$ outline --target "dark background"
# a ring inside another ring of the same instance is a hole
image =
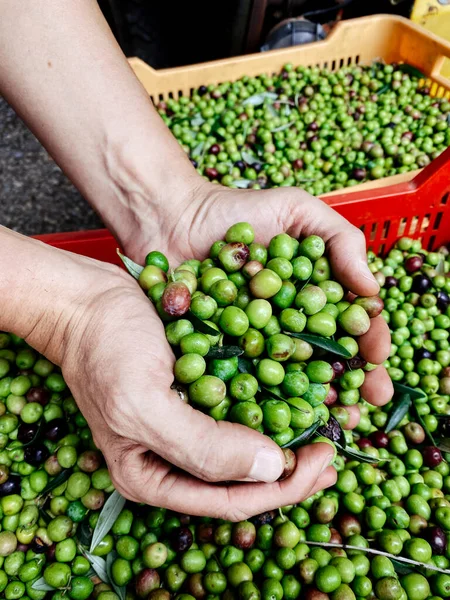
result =
[[[306,12],[336,6],[335,0],[224,0],[171,1],[167,0],[99,0],[100,5],[113,31],[127,56],[138,56],[156,68],[172,67],[257,51],[274,25],[285,19],[299,16]],[[34,234],[97,228],[102,226],[101,222],[5,100],[0,98],[0,224],[29,235]],[[336,17],[349,18],[376,13],[394,13],[408,15],[412,2],[406,0],[394,6],[390,0],[353,0],[340,13],[336,10],[309,16],[311,20],[329,25]],[[253,12],[259,6],[260,28],[249,30]]]

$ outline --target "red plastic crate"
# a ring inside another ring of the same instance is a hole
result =
[[[323,200],[364,232],[368,248],[381,254],[388,250],[401,235],[421,239],[425,248],[430,249],[435,248],[450,241],[450,148],[444,152],[411,181],[384,188],[380,188],[354,192],[346,191]],[[116,253],[117,242],[107,230],[96,230],[71,233],[65,233],[36,236],[42,241],[59,248],[101,260],[121,265]]]

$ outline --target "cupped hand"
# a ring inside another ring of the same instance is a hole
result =
[[[316,444],[297,451],[298,467],[291,477],[281,482],[276,482],[284,467],[284,455],[271,439],[242,425],[216,421],[181,401],[177,393],[172,389],[174,356],[165,338],[164,328],[151,303],[134,280],[123,271],[107,273],[108,285],[101,285],[101,294],[94,294],[81,310],[77,310],[66,329],[66,344],[61,363],[64,376],[80,408],[91,427],[95,443],[104,453],[115,487],[128,499],[195,515],[205,515],[239,521],[261,512],[297,502],[334,483],[336,475],[334,468],[329,466],[333,459],[333,452],[329,444]],[[99,270],[99,279],[105,275]],[[229,485],[224,481],[237,481]]]
[[[324,202],[297,188],[282,188],[267,190],[234,190],[202,182],[191,191],[186,201],[176,208],[176,214],[163,220],[158,231],[149,237],[144,219],[142,231],[127,248],[137,261],[142,261],[149,250],[156,249],[165,252],[175,267],[185,259],[206,257],[212,244],[217,240],[223,239],[227,228],[237,222],[247,221],[255,228],[255,240],[267,245],[273,236],[284,231],[295,237],[319,234],[325,241],[334,276],[351,294],[363,296],[376,295],[379,291],[379,287],[367,265],[365,238],[361,231],[352,225]],[[380,315],[371,321],[370,330],[358,340],[362,358],[372,363],[379,365],[388,358],[390,350],[390,336],[388,326]],[[393,394],[392,382],[384,367],[380,366],[367,374],[361,390],[362,397],[373,405],[382,406],[389,402]],[[355,427],[359,420],[359,411],[357,407],[346,407],[350,414],[349,428]]]

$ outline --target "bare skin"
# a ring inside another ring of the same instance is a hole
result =
[[[298,450],[298,467],[290,479],[276,483],[284,465],[281,451],[269,438],[239,425],[215,421],[181,402],[170,388],[174,358],[157,314],[137,284],[119,268],[50,248],[0,227],[3,266],[0,272],[0,329],[17,333],[59,365],[106,458],[115,485],[127,498],[192,514],[218,516],[236,521],[275,507],[295,503],[334,483],[337,474],[329,465],[333,455],[328,444],[317,444]],[[319,200],[298,189],[278,189],[263,191],[233,191],[206,183],[196,172],[157,114],[113,38],[95,2],[87,0],[0,0],[0,89],[118,238],[126,253],[139,262],[152,248],[165,252],[173,264],[192,257],[205,257],[212,242],[221,238],[230,224],[245,220],[253,224],[259,242],[267,243],[273,235],[287,230],[292,236],[319,234],[325,239],[336,277],[356,295],[373,295],[379,290],[365,262],[365,242],[361,233]],[[370,331],[360,339],[361,354],[371,362],[380,363],[389,355],[389,332],[382,318],[373,319]],[[392,397],[392,384],[383,366],[368,374],[362,393],[369,402],[383,406]],[[360,415],[352,406],[350,428],[356,425]]]

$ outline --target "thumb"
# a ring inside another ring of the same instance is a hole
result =
[[[285,464],[284,453],[270,438],[245,426],[224,421],[216,421],[193,407],[180,401],[177,395],[170,394],[157,403],[156,410],[152,410],[151,418],[144,428],[144,434],[139,441],[151,449],[164,459],[195,476],[208,482],[237,481],[248,479],[261,482],[275,482],[283,471]]]
[[[343,225],[339,231],[328,239],[327,246],[333,271],[339,282],[356,295],[369,296],[378,294],[379,290],[379,286],[367,264],[366,251],[366,244],[364,235],[361,231],[342,219]]]

